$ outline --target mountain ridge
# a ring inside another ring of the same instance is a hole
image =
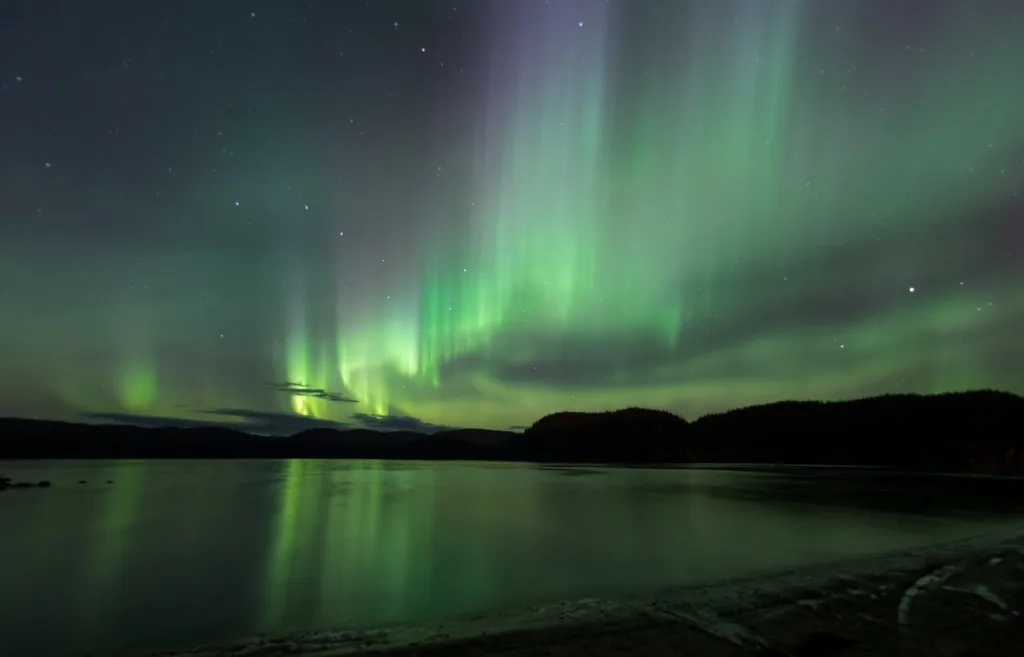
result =
[[[759,463],[856,465],[995,474],[1024,474],[1024,397],[991,389],[933,395],[887,395],[840,401],[780,401],[706,415],[691,422],[668,411],[635,407],[603,412],[556,412],[538,419],[521,433],[470,428],[450,429],[429,434],[406,431],[309,429],[287,436],[262,436],[223,426],[147,428],[124,424],[93,424],[0,417],[0,459],[95,458],[265,458],[422,459],[655,464],[718,463]]]

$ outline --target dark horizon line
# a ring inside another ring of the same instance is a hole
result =
[[[706,419],[751,410],[791,404],[797,405],[818,404],[840,405],[879,399],[957,396],[986,394],[1006,396],[1024,400],[1024,396],[1009,391],[992,388],[977,388],[956,391],[952,390],[939,393],[886,393],[835,400],[813,399],[787,399],[735,407],[727,410],[707,413],[691,421],[678,413],[658,408],[635,405],[597,411],[579,411],[569,410],[555,411],[541,417],[526,425],[515,425],[502,429],[462,426],[432,425],[406,416],[372,416],[383,420],[394,417],[402,421],[412,420],[435,429],[431,431],[418,430],[406,427],[378,428],[284,412],[237,411],[231,412],[221,409],[211,409],[202,412],[242,418],[301,419],[311,425],[290,433],[259,431],[266,428],[246,419],[237,422],[178,419],[166,416],[153,416],[115,412],[79,412],[80,420],[14,416],[0,416],[0,423],[15,422],[47,423],[74,426],[111,427],[124,427],[145,430],[181,430],[223,429],[246,435],[265,437],[290,438],[314,431],[329,431],[338,433],[365,432],[383,435],[394,434],[412,434],[426,437],[455,432],[473,432],[521,435],[543,419],[563,415],[593,416],[608,415],[633,410],[654,411],[671,415],[690,424],[697,424]],[[132,423],[132,418],[162,421],[167,423]]]

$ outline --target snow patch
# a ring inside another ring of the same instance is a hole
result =
[[[697,610],[679,611],[662,607],[649,610],[656,616],[687,622],[692,626],[710,635],[723,639],[743,648],[764,649],[771,647],[770,643],[764,638],[756,634],[748,628],[731,621],[722,618],[713,613]]]
[[[974,584],[968,587],[944,586],[943,589],[948,591],[965,593],[975,595],[999,607],[1004,610],[1010,610],[1009,606],[996,594],[983,584]]]
[[[897,621],[900,626],[909,626],[909,613],[914,599],[928,589],[940,585],[956,572],[958,568],[954,563],[935,570],[921,577],[910,587],[906,590],[899,603],[897,614]]]

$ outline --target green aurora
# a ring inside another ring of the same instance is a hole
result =
[[[250,190],[238,208],[225,195],[212,220],[238,232],[249,206],[261,206],[275,238],[242,251],[228,239],[187,244],[179,231],[166,249],[140,257],[127,237],[107,236],[146,276],[104,269],[104,253],[48,246],[47,261],[63,260],[69,274],[42,273],[8,296],[15,317],[0,329],[12,357],[0,384],[4,412],[66,418],[139,416],[239,423],[284,414],[355,425],[411,418],[426,425],[502,428],[524,425],[556,409],[597,410],[633,405],[670,409],[687,417],[785,398],[835,399],[891,392],[936,392],[990,386],[1024,393],[1022,258],[1024,197],[1024,6],[936,0],[925,17],[903,17],[894,4],[813,1],[620,2],[495,2],[465,46],[480,64],[465,74],[458,98],[431,97],[451,111],[429,121],[395,117],[397,133],[420,135],[410,143],[336,154],[339,169],[363,158],[370,185],[359,174],[297,165],[298,147],[270,148],[215,185]],[[328,209],[313,224],[280,218],[302,179]],[[9,249],[0,267],[4,279],[23,280],[41,248],[29,241]],[[284,143],[288,109],[278,105],[265,123],[238,129],[269,143]],[[266,181],[252,173],[273,159],[283,179]],[[160,213],[186,212],[185,201]],[[180,194],[199,194],[195,179]],[[375,207],[392,219],[370,220]]]

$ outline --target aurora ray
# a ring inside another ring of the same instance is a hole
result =
[[[0,280],[27,281],[0,289],[2,307],[13,309],[0,334],[13,355],[0,382],[4,413],[72,418],[81,413],[123,413],[200,420],[257,413],[360,426],[369,417],[414,418],[433,425],[507,428],[559,409],[598,409],[637,404],[696,414],[793,397],[836,398],[901,391],[935,392],[981,386],[1024,392],[1020,326],[1024,195],[1023,6],[1009,0],[985,3],[788,0],[678,1],[488,0],[463,8],[416,6],[422,23],[335,7],[293,36],[261,31],[263,41],[210,25],[252,60],[295,52],[267,69],[289,73],[272,87],[252,65],[235,63],[238,83],[214,66],[196,78],[222,92],[201,95],[169,72],[191,43],[183,33],[153,62],[176,92],[174,105],[127,130],[161,165],[111,158],[94,171],[81,162],[99,146],[69,140],[38,172],[0,181],[0,211],[13,219],[0,227]],[[305,44],[326,42],[344,23],[335,72],[319,72]],[[19,77],[26,108],[54,104]],[[39,159],[31,141],[13,143],[3,158]],[[70,90],[60,108],[86,102]],[[134,187],[111,182],[137,171]]]

